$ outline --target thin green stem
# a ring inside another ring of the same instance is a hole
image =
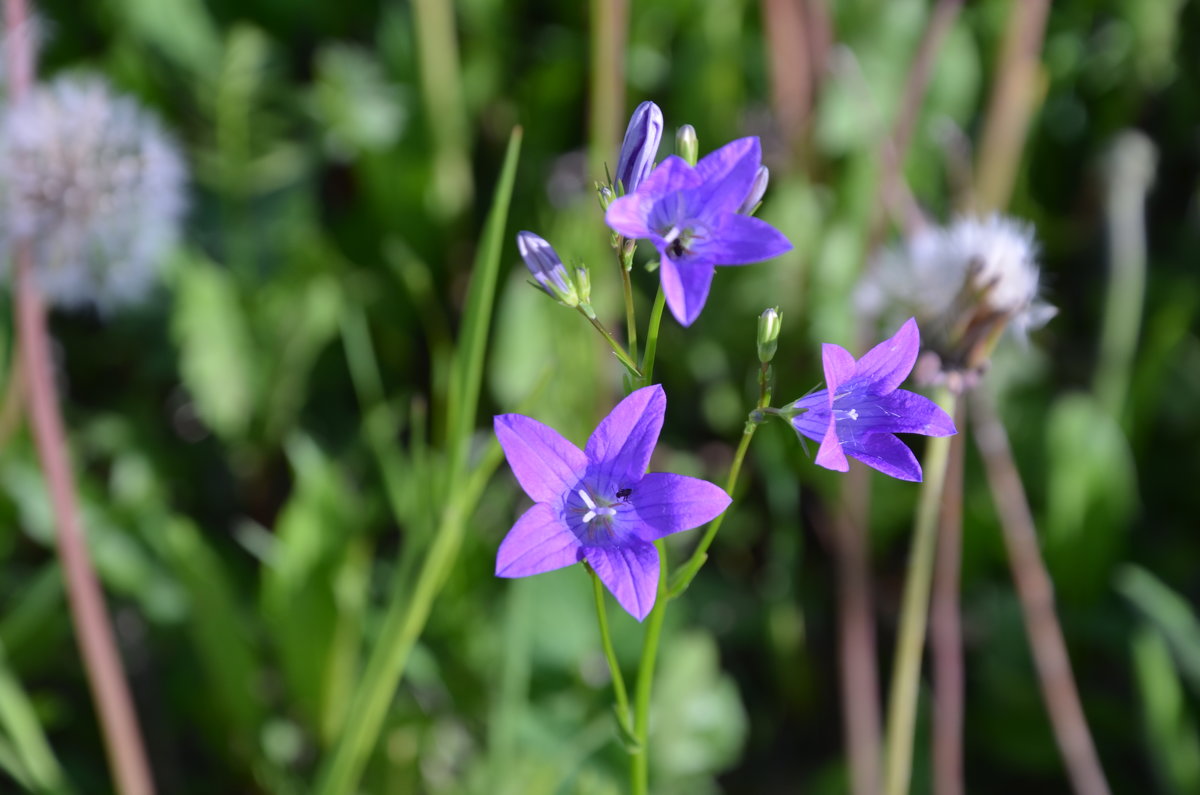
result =
[[[660,561],[660,573],[656,601],[646,623],[646,633],[639,665],[635,696],[633,732],[639,747],[631,756],[631,787],[633,795],[648,795],[649,753],[649,712],[656,659],[669,598],[666,587],[668,564],[664,540],[655,541]]]
[[[691,556],[677,573],[669,591],[670,599],[680,595],[687,587],[707,560],[707,553],[728,512],[728,509],[710,523],[703,537]],[[727,493],[731,495],[736,485],[742,464],[758,423],[748,420],[734,457],[725,488]]]
[[[642,363],[642,369],[643,375],[642,384],[648,387],[652,382],[661,321],[665,304],[665,295],[660,285],[652,309],[647,334],[646,345]]]
[[[884,795],[906,795],[909,789],[922,649],[924,645],[932,581],[938,514],[945,482],[951,437],[936,437],[929,440],[926,451],[924,477],[916,516],[906,582],[903,596],[888,711],[884,773]],[[954,415],[956,398],[943,386],[936,396],[937,403],[950,415]]]
[[[587,569],[592,581],[598,622],[603,648],[613,681],[613,686],[619,720],[626,732],[629,728],[630,713],[628,697],[624,680],[611,639],[608,623],[604,597],[604,589],[601,581],[589,565]]]
[[[759,380],[760,392],[756,409],[747,420],[744,430],[733,460],[725,488],[726,493],[732,497],[748,447],[764,412],[771,413],[780,413],[776,410],[768,407],[772,390],[770,365],[765,363],[761,365]],[[700,542],[689,559],[678,572],[669,589],[669,598],[674,598],[683,592],[707,560],[707,552],[723,522],[728,509],[711,522]]]
[[[638,379],[642,379],[642,372],[637,366],[635,361],[625,350],[621,345],[596,317],[588,315],[581,309],[580,311],[606,340],[620,361],[629,371],[631,375]]]
[[[626,318],[627,332],[630,356],[636,361],[638,356],[637,325],[630,270],[622,266],[621,270]]]

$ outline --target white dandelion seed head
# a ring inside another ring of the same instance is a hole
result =
[[[855,292],[859,310],[872,315],[914,316],[927,325],[953,327],[964,312],[980,311],[1005,317],[1008,327],[1020,338],[1049,321],[1058,310],[1039,299],[1040,272],[1033,229],[1029,224],[996,214],[984,218],[963,216],[944,227],[924,227],[909,237],[900,246],[883,250]]]
[[[155,282],[166,254],[177,238],[185,204],[186,168],[177,147],[155,119],[130,98],[116,94],[101,77],[90,75],[68,75],[34,88],[23,100],[0,111],[0,236],[6,246],[18,239],[29,239],[34,247],[36,280],[48,302],[68,308],[92,304],[105,311],[143,298]]]

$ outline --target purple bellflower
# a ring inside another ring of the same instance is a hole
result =
[[[666,396],[660,385],[637,389],[618,404],[592,433],[583,452],[545,424],[520,414],[495,416],[494,430],[517,480],[535,504],[518,519],[499,547],[496,564],[497,577],[524,577],[587,561],[621,606],[641,622],[655,604],[659,575],[659,557],[653,542],[667,535],[700,526],[722,513],[732,501],[722,489],[706,481],[674,474],[645,472],[663,424]]]
[[[678,322],[689,327],[698,316],[708,296],[716,265],[742,265],[758,262],[781,254],[793,248],[785,236],[765,221],[737,213],[754,188],[762,157],[758,138],[751,137],[733,141],[700,160],[694,168],[678,156],[668,157],[630,194],[613,201],[606,213],[606,224],[627,238],[650,239],[661,256],[661,280],[667,304]]]
[[[636,108],[629,122],[618,158],[616,178],[622,185],[625,194],[632,193],[651,172],[660,145],[664,124],[663,115],[659,107],[653,102],[645,101]]]
[[[914,433],[929,436],[955,435],[956,429],[950,416],[931,400],[915,393],[897,388],[913,369],[920,345],[919,333],[915,319],[909,319],[894,336],[876,346],[858,360],[842,347],[828,343],[823,345],[823,363],[827,388],[799,399],[788,408],[803,411],[790,419],[797,433],[821,443],[815,462],[820,466],[839,471],[848,471],[847,454],[891,477],[918,482],[923,478],[921,468],[912,452],[893,434]]]

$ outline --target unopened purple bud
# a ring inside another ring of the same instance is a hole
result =
[[[544,291],[565,305],[573,308],[579,304],[578,292],[568,276],[565,266],[551,245],[545,240],[532,232],[522,231],[517,236],[519,253],[535,279]]]
[[[640,104],[634,112],[628,125],[618,159],[616,178],[623,188],[625,194],[632,193],[649,174],[653,167],[660,143],[663,129],[663,116],[659,107],[653,102],[647,101]]]
[[[760,166],[756,174],[750,190],[748,194],[737,212],[744,215],[752,215],[757,207],[761,202],[767,188],[769,180],[769,172],[767,166]]]

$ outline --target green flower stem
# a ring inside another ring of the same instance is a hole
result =
[[[633,296],[630,270],[621,266],[621,272],[626,316],[627,332],[629,344],[629,352],[632,358],[636,361],[638,357],[636,310]]]
[[[629,731],[630,709],[625,683],[611,640],[604,598],[604,588],[599,578],[591,567],[584,564],[592,580],[599,628],[603,647],[612,678],[618,716],[624,731]]]
[[[938,517],[946,476],[951,437],[929,438],[926,450],[924,476],[916,517],[901,612],[889,701],[884,768],[884,795],[906,795],[909,789],[922,649],[924,645],[935,554]],[[936,401],[950,416],[954,415],[956,397],[943,386],[935,396]]]
[[[606,340],[618,358],[635,379],[642,379],[642,371],[637,367],[635,359],[630,356],[621,345],[597,318],[581,310],[580,311]]]
[[[685,590],[707,560],[707,552],[729,511],[727,510],[710,522],[703,537],[691,556],[675,575],[668,592],[669,598],[675,598]],[[740,470],[751,440],[759,423],[749,419],[746,424],[727,479],[725,490],[731,497],[738,479]]]
[[[638,750],[631,755],[631,788],[633,795],[648,795],[649,753],[648,733],[649,729],[649,714],[655,665],[669,597],[666,590],[668,563],[664,540],[655,541],[660,561],[660,572],[656,602],[646,622],[646,633],[639,665],[635,696],[633,733],[638,743]]]
[[[651,312],[645,350],[642,362],[642,386],[649,386],[652,381],[661,321],[665,304],[665,295],[660,285]]]
[[[727,479],[725,491],[732,497],[748,447],[764,413],[779,413],[768,407],[772,390],[770,365],[765,363],[761,365],[759,377],[760,394],[756,409],[748,418]],[[700,542],[689,559],[677,573],[668,591],[670,598],[675,598],[685,590],[707,560],[707,552],[723,522],[728,509],[711,522]]]

